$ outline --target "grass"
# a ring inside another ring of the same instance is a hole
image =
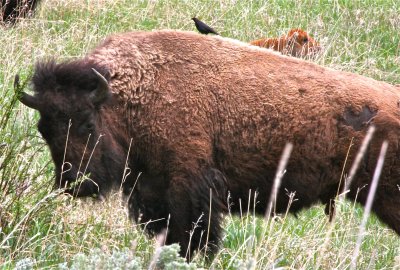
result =
[[[24,259],[34,268],[59,268],[62,263],[68,267],[78,266],[79,256],[98,256],[92,254],[95,249],[113,258],[113,252],[126,250],[128,258],[141,258],[142,266],[146,268],[152,260],[155,249],[154,240],[149,239],[129,221],[124,205],[117,192],[101,203],[90,200],[74,200],[52,191],[53,167],[48,151],[35,126],[39,115],[19,104],[12,89],[14,75],[18,72],[23,80],[29,78],[35,62],[40,59],[52,57],[62,60],[83,56],[108,34],[115,32],[171,28],[189,30],[195,30],[190,17],[197,16],[211,25],[224,36],[246,41],[266,36],[278,36],[295,27],[301,27],[313,35],[325,48],[324,53],[314,61],[325,66],[357,73],[396,84],[400,82],[400,2],[392,0],[366,1],[279,0],[263,1],[209,0],[193,1],[163,0],[159,1],[101,0],[46,0],[41,4],[34,18],[21,20],[16,27],[0,27],[0,267],[4,269],[23,268]],[[356,242],[358,229],[364,211],[350,201],[337,205],[340,211],[329,235],[330,226],[321,206],[315,206],[294,216],[281,216],[267,222],[250,214],[239,217],[228,215],[225,219],[225,235],[219,252],[211,263],[198,255],[194,261],[197,267],[223,269],[348,269]],[[358,269],[400,269],[400,239],[371,215],[368,222],[358,262]]]

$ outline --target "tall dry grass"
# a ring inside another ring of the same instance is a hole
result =
[[[318,1],[314,0],[298,1],[247,1],[225,0],[216,1],[138,0],[74,0],[70,1],[48,0],[43,2],[33,18],[23,19],[14,28],[0,27],[0,262],[0,268],[9,269],[22,266],[23,260],[28,260],[33,268],[53,268],[77,266],[79,260],[86,262],[99,257],[97,250],[113,259],[115,249],[121,252],[127,248],[127,258],[141,258],[142,266],[147,267],[154,255],[154,241],[145,237],[142,231],[128,220],[124,204],[120,199],[118,191],[101,203],[89,199],[77,201],[52,191],[53,167],[48,151],[35,126],[38,114],[18,104],[12,85],[15,74],[19,73],[23,81],[29,79],[35,62],[40,59],[52,57],[62,60],[80,57],[92,48],[105,36],[114,32],[171,28],[176,29],[195,30],[191,17],[197,16],[211,25],[224,36],[246,41],[266,36],[280,36],[291,28],[300,27],[313,35],[324,46],[324,53],[313,61],[329,67],[354,72],[393,83],[400,83],[400,57],[399,53],[400,5],[399,1]],[[333,224],[328,222],[321,205],[302,212],[296,217],[284,214],[265,221],[254,216],[252,209],[240,216],[227,215],[224,225],[225,231],[221,249],[211,262],[199,254],[193,261],[199,267],[218,269],[347,269],[351,267],[351,260],[356,246],[363,210],[353,203],[337,200],[338,213]],[[400,243],[398,238],[374,217],[368,219],[359,249],[357,269],[400,269]],[[87,257],[76,257],[80,253]]]

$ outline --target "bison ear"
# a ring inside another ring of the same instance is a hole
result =
[[[41,106],[40,107],[40,102],[33,96],[26,93],[21,90],[23,87],[21,88],[19,81],[19,74],[15,75],[14,84],[14,90],[16,93],[19,101],[28,107],[33,108],[31,109],[39,110]]]
[[[97,82],[97,86],[95,90],[91,93],[89,98],[94,103],[92,104],[98,105],[105,101],[109,96],[109,87],[107,79],[96,70],[93,67],[92,69],[96,76]]]

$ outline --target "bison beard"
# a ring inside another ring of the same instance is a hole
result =
[[[290,197],[286,193],[296,193],[290,211],[294,213],[317,202],[329,205],[337,194],[343,165],[352,142],[345,170],[348,170],[369,125],[375,124],[376,132],[347,197],[364,205],[369,189],[358,189],[370,183],[382,141],[387,139],[389,147],[373,210],[391,228],[400,234],[400,168],[399,153],[400,118],[397,102],[400,98],[399,90],[392,85],[354,74],[331,70],[302,60],[279,55],[273,52],[221,37],[209,37],[182,31],[159,31],[155,32],[135,32],[111,36],[85,58],[70,62],[58,63],[51,61],[37,64],[33,78],[34,96],[21,92],[20,102],[40,112],[39,130],[49,147],[56,169],[56,186],[67,187],[67,191],[75,196],[104,195],[114,187],[122,186],[128,201],[129,212],[134,220],[141,223],[150,235],[158,234],[168,227],[167,244],[177,243],[181,244],[181,255],[189,259],[197,249],[215,252],[221,232],[221,216],[229,209],[235,214],[247,208],[264,215],[282,150],[287,142],[293,142],[293,150],[277,197],[276,212],[286,211]],[[85,179],[81,185],[70,186],[78,179]]]

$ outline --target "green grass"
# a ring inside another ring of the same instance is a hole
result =
[[[63,60],[83,56],[109,33],[135,30],[174,29],[195,30],[191,17],[197,16],[211,25],[224,36],[246,41],[266,36],[276,36],[286,33],[290,28],[301,27],[313,35],[324,46],[324,53],[314,61],[322,65],[361,74],[392,83],[400,83],[400,1],[321,1],[313,0],[280,1],[190,0],[186,1],[168,0],[155,1],[107,0],[46,0],[39,8],[34,18],[22,20],[15,28],[0,27],[0,268],[13,269],[21,260],[30,258],[35,268],[57,268],[61,262],[71,266],[79,253],[88,254],[98,249],[112,257],[114,251],[128,249],[131,256],[140,257],[146,269],[153,257],[155,246],[154,240],[149,239],[128,220],[126,210],[117,193],[101,204],[90,200],[74,200],[51,191],[53,180],[53,167],[48,151],[35,126],[38,114],[18,103],[12,88],[14,75],[18,72],[23,80],[29,78],[35,62],[40,59],[53,57]],[[285,269],[348,269],[354,248],[363,210],[350,202],[339,205],[339,214],[331,229],[320,205],[299,213],[298,218],[291,216],[282,216],[266,223],[262,218],[254,218],[251,214],[241,217],[227,216],[224,223],[225,235],[219,252],[211,263],[198,255],[193,262],[199,267],[219,269],[271,269],[276,266]],[[359,269],[400,269],[400,239],[371,215],[366,230],[366,234],[359,259]]]

